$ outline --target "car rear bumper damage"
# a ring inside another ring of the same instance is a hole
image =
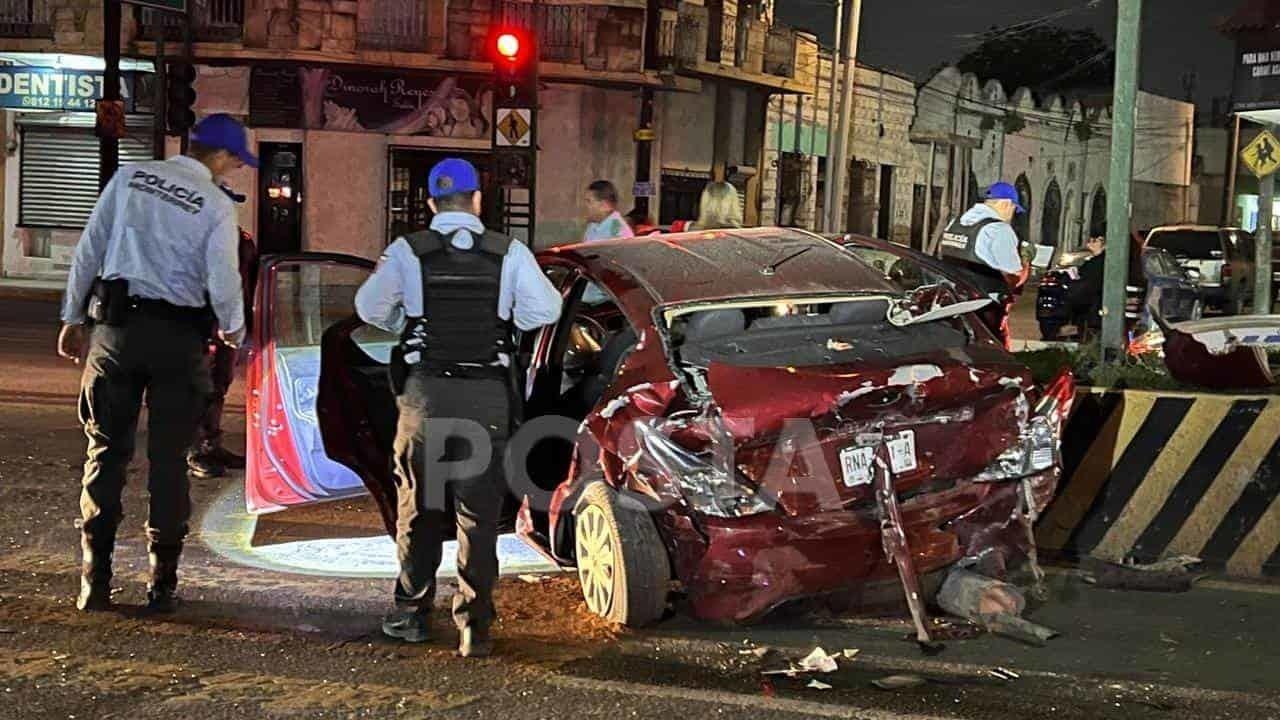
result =
[[[703,619],[740,622],[750,621],[787,602],[818,596],[860,592],[863,587],[894,578],[900,571],[886,552],[886,536],[876,507],[861,511],[826,512],[796,518],[773,512],[742,518],[705,518],[700,525],[706,540],[697,551],[678,552],[677,571],[687,591],[693,613]],[[928,575],[961,563],[991,577],[1003,577],[1007,567],[1031,553],[1029,519],[1045,507],[1055,491],[1060,471],[1056,468],[1018,481],[987,483],[963,481],[949,489],[918,496],[899,502],[906,550],[916,575]],[[1027,513],[1023,489],[1029,490],[1035,513]]]

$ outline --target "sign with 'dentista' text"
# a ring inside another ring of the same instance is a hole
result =
[[[66,70],[48,67],[0,67],[0,107],[16,109],[94,111],[96,100],[102,97],[104,77],[103,71]],[[125,100],[126,111],[132,110],[132,73],[121,72],[121,93]]]

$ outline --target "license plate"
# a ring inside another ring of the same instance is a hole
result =
[[[842,469],[844,483],[848,488],[872,483],[873,467],[875,451],[875,447],[848,447],[841,450],[839,455]]]
[[[895,474],[899,474],[915,470],[918,466],[916,456],[914,432],[910,430],[904,430],[895,437],[886,440],[889,452],[891,469]]]

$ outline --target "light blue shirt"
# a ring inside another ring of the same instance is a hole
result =
[[[1011,225],[1003,221],[995,210],[985,204],[978,204],[963,215],[960,220],[962,225],[971,226],[988,219],[996,219],[1002,221],[989,224],[981,230],[975,244],[974,251],[978,258],[997,271],[1016,276],[1022,269],[1022,260],[1019,251],[1019,239]]]
[[[634,233],[622,215],[615,210],[603,220],[597,223],[588,223],[582,242],[591,242],[621,238],[634,238]]]
[[[404,237],[395,240],[382,255],[374,272],[357,291],[355,303],[357,313],[365,322],[394,333],[402,332],[408,317],[425,316],[421,262]],[[560,316],[562,301],[560,294],[539,267],[533,254],[523,243],[512,241],[501,266],[499,298],[496,314],[501,320],[513,322],[521,330],[531,330],[555,322]],[[461,249],[474,247],[475,235],[482,235],[486,229],[478,218],[468,213],[450,211],[435,215],[430,226],[432,230],[446,235],[458,230],[451,238],[452,246]]]
[[[61,317],[66,324],[84,323],[87,298],[94,278],[127,280],[130,295],[166,301],[177,306],[200,307],[210,304],[224,333],[238,341],[245,327],[241,276],[239,272],[237,216],[233,202],[213,181],[211,172],[203,163],[183,155],[167,160],[121,166],[97,201],[76,248],[65,291]]]

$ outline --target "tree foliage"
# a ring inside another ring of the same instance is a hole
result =
[[[998,79],[1009,94],[1018,88],[1026,87],[1038,93],[1061,92],[1073,89],[1110,87],[1113,81],[1115,54],[1097,33],[1088,29],[1069,29],[1052,26],[1041,26],[1013,32],[994,28],[984,33],[979,46],[962,57],[956,65],[962,72],[973,73],[982,80]]]

